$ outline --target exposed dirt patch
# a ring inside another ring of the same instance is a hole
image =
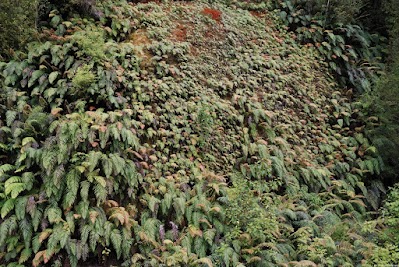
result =
[[[261,18],[265,18],[267,14],[265,11],[250,11],[251,14],[256,17]]]
[[[202,12],[202,14],[210,16],[212,19],[218,22],[222,21],[221,20],[221,18],[222,12],[218,10],[209,8],[204,8]]]
[[[175,39],[176,41],[183,42],[187,40],[187,27],[184,25],[179,23],[176,28],[172,33],[172,39]]]

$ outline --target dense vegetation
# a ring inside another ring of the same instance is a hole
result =
[[[396,35],[399,27],[396,19],[381,22],[381,29],[371,28],[363,16],[372,1],[345,1],[351,9],[345,8],[339,1],[293,1],[191,1],[135,3],[102,0],[98,1],[49,1],[29,2],[34,8],[12,11],[18,14],[0,34],[2,40],[0,70],[0,266],[8,266],[263,266],[371,266],[375,264],[392,264],[398,261],[399,187],[394,187],[384,203],[387,186],[396,182],[397,110],[395,106],[398,54],[383,52],[387,47],[393,51],[398,45],[395,38],[385,39],[382,34]],[[396,18],[399,12],[395,2],[386,1],[380,12],[391,12],[390,18]],[[4,25],[4,12],[0,11],[0,25]],[[11,9],[11,1],[4,1],[4,5]],[[25,33],[15,36],[21,26]],[[376,21],[381,14],[374,10]],[[385,71],[382,59],[388,63]]]

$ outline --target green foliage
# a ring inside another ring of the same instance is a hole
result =
[[[399,252],[396,245],[399,239],[399,231],[398,227],[399,213],[399,191],[397,185],[396,187],[391,188],[381,212],[382,216],[373,221],[370,221],[364,231],[369,233],[373,233],[375,237],[375,243],[372,248],[372,254],[367,263],[371,265],[395,264],[399,259]]]
[[[375,145],[381,152],[381,154],[387,167],[384,175],[387,183],[391,184],[397,181],[397,173],[398,167],[396,163],[399,156],[397,150],[399,143],[398,137],[397,114],[397,94],[399,78],[398,68],[394,66],[399,65],[395,63],[391,66],[392,70],[382,77],[374,91],[371,94],[364,96],[362,100],[367,108],[369,115],[376,115],[379,117],[379,121],[370,122],[369,133]]]
[[[373,238],[361,232],[368,210],[377,207],[384,189],[381,184],[369,182],[383,167],[374,147],[364,135],[366,121],[360,120],[361,112],[338,87],[314,49],[299,45],[273,16],[266,17],[219,3],[163,3],[131,4],[121,1],[100,1],[96,7],[103,15],[97,20],[70,17],[59,11],[50,12],[49,27],[41,32],[45,41],[30,43],[26,56],[0,63],[0,208],[0,262],[13,266],[18,262],[29,266],[62,265],[80,266],[88,262],[98,262],[104,265],[143,266],[253,266],[304,265],[323,266],[358,265],[372,257],[367,252]],[[244,1],[236,4],[260,12],[267,5],[260,1],[248,6]]]
[[[387,0],[385,1],[384,2],[384,11],[388,14],[387,21],[390,39],[390,49],[389,53],[392,61],[397,62],[398,54],[397,49],[399,45],[399,43],[398,38],[396,38],[399,33],[399,23],[397,18],[399,17],[399,9],[395,1],[391,0]]]
[[[281,18],[289,27],[291,31],[295,32],[297,40],[306,45],[313,46],[328,63],[330,68],[335,74],[342,86],[352,87],[361,93],[371,91],[371,86],[376,82],[383,67],[381,61],[383,54],[384,42],[385,38],[377,34],[371,34],[360,26],[356,24],[351,24],[358,22],[355,18],[354,12],[361,9],[355,7],[363,5],[362,1],[345,1],[350,3],[342,3],[342,1],[328,1],[328,5],[323,5],[318,1],[296,1],[287,0],[283,1],[277,1],[277,6],[280,10],[279,14]],[[329,15],[334,14],[335,18]]]
[[[97,61],[103,59],[105,55],[104,50],[105,41],[104,38],[104,32],[93,30],[88,29],[84,31],[79,31],[73,34],[72,38],[77,44],[79,48],[79,53],[84,53],[86,56],[91,57],[93,61]]]
[[[11,51],[19,49],[24,49],[26,43],[34,39],[37,16],[36,9],[39,1],[32,1],[20,0],[16,2],[9,0],[5,0],[0,2],[0,57],[7,57],[11,55]]]
[[[95,76],[90,70],[90,66],[86,65],[84,65],[77,70],[75,75],[72,80],[72,83],[76,88],[81,89],[88,87],[94,82],[96,77]],[[50,78],[49,81],[51,83]]]
[[[398,172],[399,168],[397,159],[399,158],[398,149],[399,145],[398,134],[398,107],[397,109],[399,73],[398,69],[399,63],[399,54],[397,53],[399,45],[398,41],[399,25],[397,18],[399,17],[399,7],[391,1],[384,1],[387,18],[389,33],[389,43],[387,57],[387,70],[381,78],[371,93],[364,96],[361,100],[367,111],[367,115],[375,119],[369,121],[368,134],[380,152],[387,167],[383,175],[384,180],[387,184],[392,185],[398,181]],[[375,116],[379,118],[377,120]]]
[[[325,25],[342,24],[359,24],[359,16],[361,16],[365,6],[368,4],[366,0],[332,0],[328,1],[320,0],[312,0],[308,1],[296,0],[293,1],[286,0],[282,1],[275,1],[279,6],[279,2],[284,4],[282,5],[292,10],[295,9],[299,10],[298,14],[292,14],[294,15],[290,23],[294,22],[296,23],[301,20],[303,20],[303,16],[314,16],[318,19],[323,20]]]

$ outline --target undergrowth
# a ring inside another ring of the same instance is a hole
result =
[[[121,1],[100,1],[96,7],[105,15],[97,21],[75,17],[68,20],[51,12],[51,27],[42,31],[42,41],[31,43],[27,53],[7,62],[1,62],[0,131],[0,263],[5,266],[83,266],[85,261],[103,265],[138,266],[353,266],[372,262],[375,236],[363,230],[370,211],[378,208],[383,185],[371,179],[384,167],[375,149],[364,135],[364,125],[375,118],[365,118],[349,92],[340,89],[328,71],[328,66],[314,48],[298,44],[293,33],[287,32],[275,15],[262,6],[257,13],[216,3],[179,2],[134,4]]]

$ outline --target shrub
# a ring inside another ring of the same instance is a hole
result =
[[[384,46],[384,38],[376,34],[371,34],[359,25],[350,23],[357,21],[347,19],[354,16],[355,12],[344,8],[347,5],[339,4],[335,1],[328,2],[328,6],[319,1],[286,0],[284,1],[277,1],[277,6],[280,10],[279,14],[281,19],[285,22],[289,29],[297,34],[298,41],[304,44],[314,46],[329,64],[330,68],[342,86],[346,86],[353,88],[362,93],[371,90],[372,83],[376,81],[382,66],[379,62],[383,54],[382,50]],[[356,6],[362,3],[357,0],[346,0]]]
[[[380,124],[368,132],[372,136],[373,142],[379,150],[384,160],[386,167],[386,171],[384,174],[385,183],[391,185],[398,181],[399,167],[398,161],[399,157],[399,127],[398,123],[399,115],[399,110],[397,104],[399,100],[399,38],[396,37],[399,35],[399,7],[395,1],[387,0],[384,5],[387,15],[387,23],[390,35],[387,57],[387,72],[382,76],[377,85],[371,93],[364,96],[362,100],[368,108],[369,115],[377,115],[380,119]]]
[[[37,17],[36,11],[38,2],[37,0],[29,1],[31,0],[19,0],[15,1],[11,0],[2,0],[0,3],[0,57],[7,57],[11,55],[13,50],[23,49],[27,42],[33,39],[35,32]]]

